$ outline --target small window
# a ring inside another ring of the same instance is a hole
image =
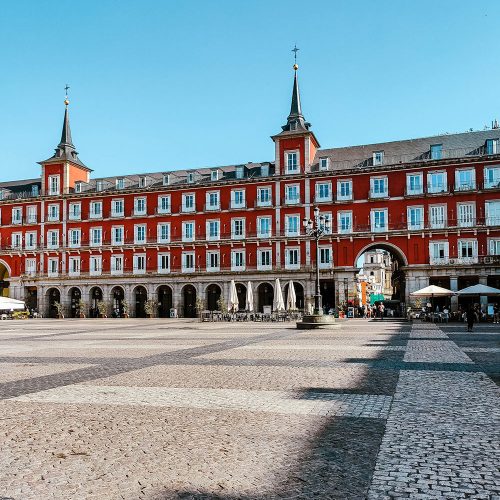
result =
[[[104,187],[104,185],[103,181],[97,181],[96,184],[96,191],[102,191]]]
[[[144,188],[142,187],[146,187],[146,177],[142,176],[144,177],[140,177],[139,182],[139,187]]]
[[[77,193],[81,193],[82,191],[82,183],[80,182],[76,182],[75,185],[75,192]]]
[[[382,151],[377,151],[373,153],[373,165],[378,166],[376,165],[381,165],[383,164],[384,156],[384,152]]]
[[[124,184],[125,186],[124,179],[122,178],[118,178],[120,179],[116,179],[116,189],[124,189]]]
[[[211,179],[212,181],[216,181],[219,180],[219,171],[217,170],[212,170],[211,173]]]
[[[261,165],[260,168],[260,174],[262,177],[266,177],[269,176],[269,165]]]
[[[31,188],[31,193],[33,197],[34,197],[38,196],[39,192],[39,188],[38,185],[32,185]]]
[[[437,144],[435,145],[431,145],[430,150],[431,159],[438,160],[442,158],[442,144]]]
[[[193,183],[194,181],[194,175],[193,173],[189,173],[187,177],[187,182],[189,183]]]
[[[238,179],[242,179],[244,176],[244,167],[242,166],[237,166],[236,169],[235,174],[236,172],[236,178]]]
[[[169,185],[170,183],[170,175],[168,174],[164,174],[163,177],[163,185]]]
[[[500,152],[499,145],[499,139],[488,139],[486,142],[486,154],[490,155],[497,154]]]
[[[327,158],[320,158],[319,165],[320,170],[325,171],[323,170],[328,170],[329,164],[329,159]]]

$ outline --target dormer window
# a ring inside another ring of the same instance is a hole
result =
[[[296,121],[292,121],[291,123],[290,121],[290,130],[293,131],[297,130],[297,123]]]
[[[118,178],[115,183],[116,189],[124,189],[124,179],[122,178]]]
[[[373,152],[373,165],[376,166],[381,165],[383,164],[384,156],[384,152],[382,151],[375,151],[377,152]]]
[[[436,160],[442,159],[442,144],[437,144],[435,145],[431,145],[430,150],[431,159]]]
[[[242,179],[244,176],[244,167],[242,166],[237,166],[235,172],[236,178],[238,179]]]
[[[299,152],[295,151],[293,152],[289,152],[285,154],[286,162],[286,172],[287,174],[294,173],[298,173],[299,169],[298,153]]]
[[[193,183],[194,181],[194,175],[193,173],[189,173],[187,177],[187,182],[189,183]]]
[[[103,181],[97,181],[96,184],[96,191],[102,191],[104,187],[104,185]]]
[[[319,163],[319,169],[322,171],[328,170],[329,166],[329,158],[320,158]]]
[[[219,180],[219,171],[217,170],[212,170],[211,173],[211,179],[212,181],[216,181]]]
[[[146,177],[140,177],[139,180],[139,187],[142,188],[146,187]]]
[[[500,152],[499,143],[499,139],[490,139],[486,140],[486,154],[490,155],[497,154]]]
[[[82,191],[82,183],[80,182],[76,182],[75,185],[75,193],[81,193]]]
[[[169,174],[164,174],[163,177],[163,185],[165,185],[165,186],[170,184],[170,178]]]
[[[261,165],[260,168],[260,174],[262,177],[266,177],[269,176],[269,165]]]
[[[39,192],[39,188],[38,185],[32,185],[31,188],[31,193],[33,197],[34,197],[38,196]]]

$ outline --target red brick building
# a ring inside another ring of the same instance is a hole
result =
[[[456,290],[477,282],[499,287],[500,263],[500,130],[496,126],[489,130],[351,147],[323,149],[302,114],[296,69],[290,114],[281,132],[271,138],[275,144],[275,158],[267,162],[201,169],[98,178],[80,161],[71,137],[67,101],[61,140],[52,157],[41,162],[41,178],[0,183],[0,293],[25,300],[45,314],[54,314],[54,302],[62,303],[68,316],[76,314],[80,298],[93,310],[100,299],[106,302],[109,312],[121,309],[124,298],[130,304],[132,315],[143,315],[146,299],[158,300],[158,315],[167,316],[172,306],[183,316],[194,316],[197,297],[210,309],[214,309],[220,296],[227,298],[230,280],[235,279],[242,308],[247,286],[253,286],[256,310],[271,304],[276,277],[287,294],[287,282],[294,280],[299,308],[307,307],[313,300],[314,243],[305,236],[301,219],[310,218],[315,205],[331,220],[332,231],[320,241],[321,285],[324,305],[328,308],[355,297],[356,264],[362,252],[379,247],[390,252],[398,266],[393,274],[394,298],[408,304],[410,292],[433,282]]]

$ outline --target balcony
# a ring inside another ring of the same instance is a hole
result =
[[[182,206],[181,204],[181,212],[184,213],[194,213],[196,210],[194,205],[187,205],[183,204]]]
[[[470,183],[466,183],[456,184],[454,188],[454,192],[465,192],[474,191],[476,190],[476,186],[475,182],[468,182]]]
[[[285,204],[288,205],[296,205],[301,203],[300,197],[298,196],[294,196],[292,197],[286,197],[285,200]]]
[[[267,200],[257,199],[254,204],[254,208],[259,208],[272,207],[273,205],[273,203],[271,199]]]
[[[230,208],[233,209],[245,209],[247,205],[246,202],[246,200],[240,203],[238,203],[233,200],[231,203]]]
[[[434,258],[430,257],[430,264],[433,265],[464,265],[479,264],[479,256],[474,256],[472,257],[458,257],[454,258],[450,257]]]
[[[389,198],[389,191],[388,189],[382,192],[371,190],[369,192],[369,199],[380,199]]]
[[[438,184],[434,185],[428,184],[427,187],[427,193],[433,195],[441,194],[445,194],[450,193],[446,184]]]
[[[220,203],[216,203],[218,204],[205,204],[204,207],[204,211],[208,211],[212,212],[216,211],[220,211],[221,209]]]

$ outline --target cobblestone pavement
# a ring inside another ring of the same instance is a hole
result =
[[[435,325],[359,320],[351,320],[335,331],[300,331],[287,324],[207,324],[186,320],[38,320],[0,324],[0,499],[148,499],[192,498],[243,499],[294,498],[370,499],[399,498],[500,498],[499,448],[499,388],[500,330],[494,325],[480,325],[474,334],[466,334],[462,325]]]

